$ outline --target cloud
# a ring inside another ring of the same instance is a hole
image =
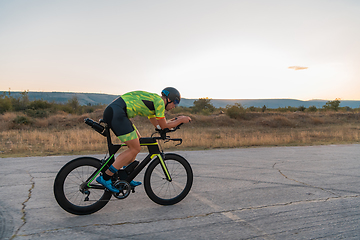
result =
[[[309,68],[307,67],[295,66],[292,66],[288,67],[288,69],[300,70],[304,70]]]

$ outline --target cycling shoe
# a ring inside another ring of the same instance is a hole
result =
[[[138,181],[134,181],[134,180],[130,182],[130,185],[131,187],[135,187],[141,185],[142,183]]]
[[[96,181],[105,187],[112,192],[117,193],[121,192],[116,188],[113,185],[111,179],[110,179],[107,181],[104,180],[102,175],[100,175],[100,176],[96,178]]]

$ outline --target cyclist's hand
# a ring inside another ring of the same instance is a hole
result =
[[[182,123],[187,123],[191,121],[191,118],[187,116],[179,116],[178,118],[181,122]]]

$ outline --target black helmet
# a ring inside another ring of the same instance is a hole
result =
[[[176,106],[180,103],[181,96],[178,90],[172,87],[168,87],[162,90],[162,95],[167,97],[172,103],[173,101]]]

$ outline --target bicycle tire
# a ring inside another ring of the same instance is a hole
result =
[[[175,154],[165,154],[164,161],[167,168],[172,179],[172,181],[167,180],[161,166],[160,161],[158,158],[151,162],[146,171],[144,177],[144,185],[145,191],[149,198],[156,203],[162,205],[171,205],[175,204],[179,202],[185,198],[189,192],[192,186],[193,180],[193,174],[192,169],[190,165],[186,159],[179,155]]]
[[[84,215],[91,214],[101,209],[107,204],[111,197],[112,193],[103,189],[87,189],[90,191],[89,200],[85,201],[87,194],[82,193],[80,190],[80,185],[84,182],[102,165],[99,159],[88,157],[81,157],[71,161],[64,165],[57,175],[54,182],[54,196],[59,205],[67,212],[77,215]]]

